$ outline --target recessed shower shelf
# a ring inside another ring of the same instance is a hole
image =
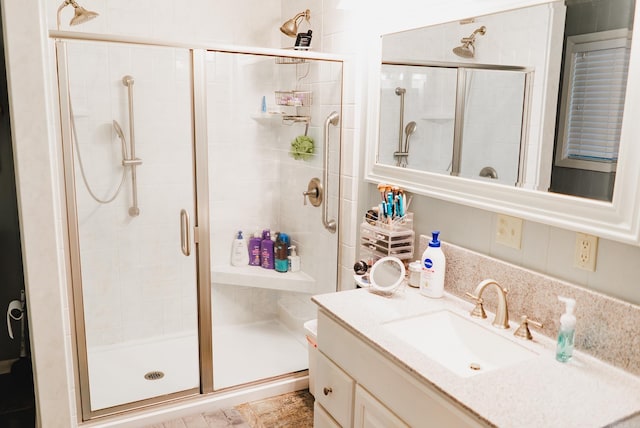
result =
[[[258,266],[241,266],[220,265],[212,267],[212,282],[226,284],[269,289],[311,293],[316,291],[316,280],[304,272],[289,272],[283,273],[270,269],[264,269]]]

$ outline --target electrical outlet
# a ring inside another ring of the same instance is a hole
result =
[[[574,266],[589,271],[594,272],[596,268],[596,262],[598,242],[598,238],[594,236],[581,233],[577,233],[576,237]]]
[[[498,214],[497,218],[496,241],[497,243],[516,249],[521,249],[521,244],[523,221],[522,219],[505,215]]]

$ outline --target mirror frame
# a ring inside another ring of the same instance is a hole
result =
[[[640,142],[634,145],[634,140],[640,139],[640,80],[640,5],[636,5],[634,13],[634,25],[620,145],[616,176],[612,201],[607,202],[560,194],[515,187],[380,164],[376,162],[379,132],[380,92],[380,75],[382,59],[382,34],[373,46],[369,59],[367,130],[364,181],[372,183],[389,182],[413,193],[493,212],[505,214],[548,225],[589,234],[627,244],[640,246]]]

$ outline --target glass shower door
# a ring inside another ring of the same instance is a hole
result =
[[[307,345],[302,324],[316,317],[315,307],[310,300],[311,295],[335,291],[337,286],[338,233],[331,233],[322,224],[322,206],[316,207],[303,197],[310,180],[323,177],[324,130],[325,120],[333,110],[341,114],[342,62],[219,52],[208,52],[206,57],[211,248],[213,375],[214,390],[218,390],[306,370],[308,366]],[[323,184],[329,219],[338,219],[340,127],[331,125],[328,137],[328,182]],[[287,237],[287,244],[271,241],[280,251],[270,252],[268,243],[257,255],[256,266],[246,261],[232,262],[232,243],[240,231],[247,246],[255,233],[260,240],[267,229],[272,239]],[[300,258],[300,268],[288,269],[287,259],[294,245]],[[266,258],[278,262],[279,271]]]
[[[58,56],[70,239],[80,361],[82,406],[84,419],[134,406],[137,401],[199,393],[200,386],[198,349],[196,253],[191,235],[195,220],[194,157],[192,122],[192,77],[189,50],[94,42],[57,42]]]

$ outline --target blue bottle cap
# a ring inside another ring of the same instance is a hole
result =
[[[441,245],[439,238],[440,231],[433,231],[432,234],[432,239],[429,243],[429,247],[440,247]]]

